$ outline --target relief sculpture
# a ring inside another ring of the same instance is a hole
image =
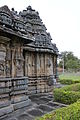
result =
[[[57,71],[56,66],[57,68],[57,62],[58,50],[55,44],[53,44],[51,40],[52,40],[50,33],[48,33],[46,28],[40,17],[38,12],[35,10],[33,10],[31,6],[28,6],[26,10],[24,10],[19,13],[15,13],[15,9],[9,10],[10,9],[6,6],[4,6],[0,8],[0,77],[4,77],[17,78],[28,77],[29,79],[29,86],[31,90],[30,92],[34,92],[36,93],[48,91],[51,89],[52,81],[55,74],[56,76]],[[13,87],[13,82],[12,85]],[[3,31],[4,29],[4,33]],[[54,57],[54,61],[53,59]]]
[[[4,77],[2,76],[4,76],[4,72],[5,68],[4,70],[4,65],[3,62],[2,64],[0,60],[0,76]]]
[[[10,62],[8,60],[6,63],[6,77],[10,77],[11,75],[10,76],[11,72],[10,74],[11,69],[10,66]]]
[[[17,76],[23,76],[23,61],[19,60],[16,60],[16,70]]]

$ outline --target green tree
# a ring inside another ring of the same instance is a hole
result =
[[[60,68],[64,67],[64,69],[69,70],[69,69],[72,70],[76,71],[80,69],[80,61],[77,57],[76,58],[72,52],[70,52],[65,51],[61,53],[61,61],[59,63],[59,67],[62,67]]]

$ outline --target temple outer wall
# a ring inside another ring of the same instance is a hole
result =
[[[26,51],[25,54],[25,76],[28,76],[29,80],[28,88],[29,92],[29,94],[38,93],[44,93],[52,91],[53,87],[53,82],[55,81],[53,81],[56,75],[56,71],[57,71],[56,67],[57,63],[56,64],[57,56],[54,54],[43,52],[38,52]]]
[[[24,77],[24,63],[23,52],[23,48],[22,43],[18,41],[17,43],[15,37],[12,42],[11,39],[10,39],[6,37],[0,36],[0,118],[4,116],[9,113],[13,112],[13,111],[26,106],[30,104],[30,101],[28,97],[28,77]]]

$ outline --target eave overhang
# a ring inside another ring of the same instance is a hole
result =
[[[12,41],[12,37],[13,39],[14,37],[19,40],[20,40],[25,44],[31,43],[31,42],[35,41],[34,38],[30,37],[27,36],[27,35],[20,33],[22,32],[12,30],[12,29],[7,28],[4,26],[0,26],[0,36],[2,36],[10,38]]]

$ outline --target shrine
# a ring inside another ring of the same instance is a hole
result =
[[[46,93],[51,91],[53,87],[54,79],[57,78],[57,62],[58,50],[56,46],[56,45],[51,42],[52,39],[41,19],[38,12],[31,8],[31,6],[28,6],[26,10],[22,10],[24,11],[18,13],[16,12],[13,7],[11,11],[7,6],[2,6],[4,7],[0,7],[0,111],[5,111],[5,112],[0,112],[0,116],[1,116],[5,113],[11,112],[25,106],[29,105],[30,100],[28,96],[32,94]]]

